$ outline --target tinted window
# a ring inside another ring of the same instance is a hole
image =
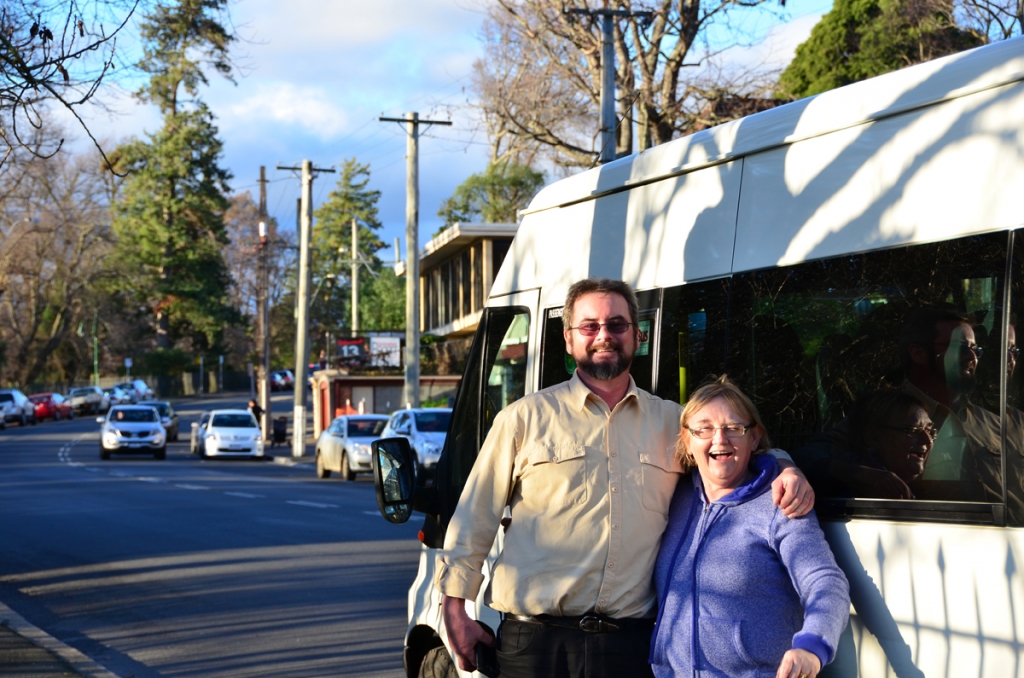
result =
[[[415,414],[416,427],[419,432],[447,432],[450,416],[450,412],[419,412]]]
[[[114,410],[110,416],[110,421],[114,423],[119,422],[132,422],[136,423],[143,422],[153,422],[157,421],[157,413],[153,410],[148,408],[144,410]]]
[[[252,414],[218,414],[213,417],[211,426],[215,427],[230,428],[259,428]]]
[[[0,402],[12,402],[15,400],[14,399],[13,395],[5,393],[0,393]]]
[[[163,417],[170,417],[170,406],[165,403],[153,403],[152,405],[159,413]]]
[[[378,437],[387,423],[387,420],[354,420],[350,419],[348,423],[348,437]]]
[[[28,399],[34,403],[44,403],[50,400],[50,396],[33,396]]]

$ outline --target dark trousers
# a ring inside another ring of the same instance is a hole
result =
[[[628,678],[653,676],[648,660],[652,631],[651,627],[634,627],[611,633],[587,633],[579,629],[563,628],[505,619],[500,626],[498,633],[498,660],[501,678]]]

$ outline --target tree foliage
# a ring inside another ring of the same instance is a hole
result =
[[[988,39],[979,32],[956,25],[954,5],[946,0],[837,0],[832,8],[812,30],[810,37],[797,48],[795,57],[779,78],[780,95],[799,98],[812,95],[888,72],[981,45]]]
[[[438,214],[444,221],[444,228],[454,223],[515,223],[518,219],[518,211],[524,208],[544,184],[545,178],[543,173],[515,163],[491,163],[484,172],[473,174],[457,187],[453,195],[442,202]]]
[[[475,64],[474,84],[492,146],[492,162],[510,160],[528,165],[541,157],[563,166],[590,166],[600,151],[597,145],[601,60],[601,33],[599,20],[566,13],[567,9],[588,7],[586,0],[497,0],[488,7],[482,34],[485,56]],[[705,41],[710,27],[728,22],[734,8],[770,7],[764,0],[657,0],[649,2],[611,0],[610,8],[628,10],[656,10],[650,23],[637,16],[617,19],[614,34],[616,58],[617,112],[622,123],[617,128],[616,152],[620,155],[634,151],[633,129],[638,129],[640,151],[689,132],[708,104],[736,93],[749,93],[765,85],[747,74],[730,78],[700,75],[710,53]]]

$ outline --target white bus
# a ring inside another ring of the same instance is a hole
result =
[[[1024,455],[1024,385],[1016,367],[1015,318],[1024,317],[1024,78],[1024,39],[1014,39],[872,79],[701,132],[553,183],[532,200],[490,293],[455,404],[453,418],[433,489],[420,489],[411,508],[426,512],[420,572],[410,591],[406,662],[408,675],[442,675],[447,658],[433,574],[448,522],[495,413],[519,397],[570,378],[560,316],[568,285],[587,276],[625,279],[639,292],[643,341],[631,370],[638,386],[680,403],[706,375],[727,373],[753,397],[775,445],[789,451],[816,487],[818,514],[853,588],[851,622],[835,660],[821,676],[962,678],[1024,676]],[[948,384],[951,402],[930,411],[937,431],[930,458],[953,458],[963,465],[955,475],[925,472],[908,499],[895,499],[842,471],[833,443],[859,394],[879,388],[906,389],[913,360],[940,372],[947,355],[961,356],[971,383]],[[908,320],[922,309],[943,309],[965,319],[973,336],[908,340]],[[406,518],[411,505],[381,505],[393,522]],[[477,602],[476,614],[495,627],[498,615]]]

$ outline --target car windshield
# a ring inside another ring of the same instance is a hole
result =
[[[214,416],[211,426],[215,427],[234,428],[259,428],[254,418],[251,414],[219,414]]]
[[[78,396],[87,395],[93,392],[90,390],[92,389],[83,388],[79,389],[75,389],[71,391],[71,396]]]
[[[447,430],[451,413],[447,411],[441,412],[421,412],[415,414],[416,424],[417,429],[422,432],[446,432]]]
[[[381,420],[354,420],[350,419],[348,422],[348,437],[377,437],[387,423],[387,419]]]
[[[146,409],[120,410],[114,410],[110,416],[110,421],[115,422],[130,422],[134,423],[145,422],[153,422],[157,420],[157,413],[151,407]]]
[[[47,402],[50,398],[50,396],[42,395],[38,395],[36,396],[32,396],[28,399],[34,403],[40,403]]]
[[[171,415],[169,414],[170,408],[167,403],[153,403],[151,406],[155,408],[159,412],[160,416],[164,417],[168,417]]]

